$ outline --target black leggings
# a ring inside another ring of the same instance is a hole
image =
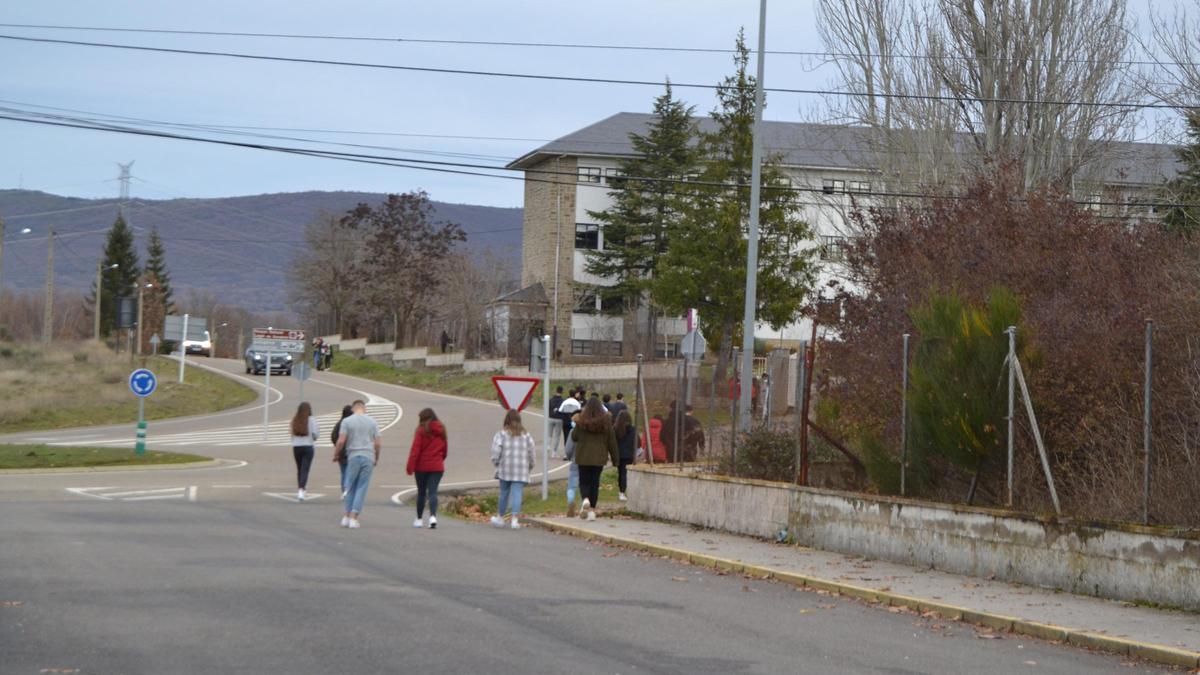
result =
[[[620,493],[625,493],[627,490],[627,467],[634,463],[634,459],[629,459],[621,458],[618,467],[618,480]]]
[[[305,490],[314,454],[314,447],[310,445],[308,446],[293,446],[294,459],[297,467],[297,473],[298,487]]]
[[[415,472],[418,492],[416,509],[418,518],[423,517],[425,504],[428,498],[430,514],[436,517],[438,500],[438,487],[444,472]]]
[[[589,466],[579,465],[580,491],[583,498],[588,500],[592,508],[596,507],[598,503],[600,481],[604,466]]]

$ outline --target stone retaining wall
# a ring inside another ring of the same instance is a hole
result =
[[[784,529],[797,544],[974,576],[990,576],[1014,582],[1127,601],[1143,601],[1200,611],[1200,532],[1082,521],[990,509],[974,508],[701,474],[685,470],[641,466],[631,467],[628,508],[646,516],[772,539]]]

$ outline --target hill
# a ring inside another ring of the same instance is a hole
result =
[[[362,202],[377,204],[386,196],[378,193],[308,191],[206,199],[133,199],[123,208],[127,221],[135,230],[140,254],[144,260],[145,241],[151,226],[157,226],[167,249],[167,263],[179,298],[190,289],[211,292],[220,302],[261,311],[286,310],[286,271],[295,249],[303,244],[303,227],[323,213],[341,213]],[[117,214],[119,199],[78,199],[29,190],[0,190],[0,216],[7,225],[3,264],[3,282],[20,289],[41,288],[45,279],[45,233],[50,226],[58,233],[55,270],[57,288],[89,291],[106,234]],[[437,219],[459,223],[467,233],[466,250],[477,253],[489,249],[511,260],[519,268],[522,209],[433,202]],[[26,227],[34,230],[28,235],[19,234]]]

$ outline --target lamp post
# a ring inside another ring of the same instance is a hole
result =
[[[144,289],[153,287],[155,284],[143,282],[145,280],[139,280],[138,289],[137,320],[137,345],[136,349],[138,356],[142,355],[142,344],[143,302]]]
[[[48,344],[52,341],[53,327],[54,276],[54,231],[52,227],[47,229],[47,261],[45,297],[43,319],[42,339],[43,343]]]
[[[94,316],[94,338],[97,342],[101,340],[101,315],[102,293],[102,271],[119,268],[119,264],[115,263],[105,266],[102,260],[97,262]]]
[[[209,356],[216,359],[218,344],[218,334],[222,328],[228,326],[228,322],[222,322],[213,329],[210,333],[210,351]]]
[[[3,287],[3,254],[6,226],[2,218],[0,220],[0,291]],[[28,234],[33,231],[27,227],[19,231],[20,234]]]

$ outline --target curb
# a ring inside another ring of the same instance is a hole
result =
[[[50,475],[66,473],[96,473],[120,471],[145,471],[191,469],[206,468],[220,466],[224,460],[215,457],[214,459],[196,462],[147,465],[116,465],[94,466],[17,469],[0,469],[0,475]]]
[[[800,587],[826,591],[882,605],[903,607],[920,612],[936,612],[946,619],[981,625],[995,630],[1011,632],[1039,639],[1062,642],[1076,646],[1139,658],[1159,664],[1189,668],[1200,668],[1200,652],[1104,635],[1087,631],[1017,618],[844,583],[708,555],[597,532],[540,518],[526,518],[527,522],[553,532],[630,548],[715,570],[774,580]]]

